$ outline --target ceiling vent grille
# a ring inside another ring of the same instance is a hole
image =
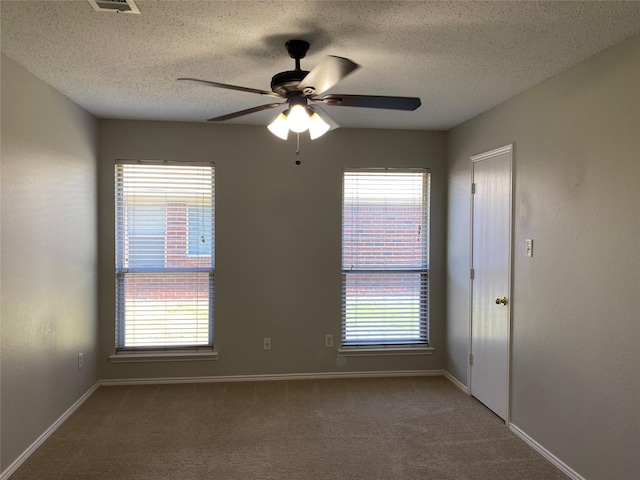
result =
[[[134,0],[87,0],[93,7],[97,11],[102,11],[120,13],[139,14],[140,12],[137,6],[135,5]]]

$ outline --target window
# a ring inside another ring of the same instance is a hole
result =
[[[116,237],[116,350],[149,349],[167,349],[204,346],[213,346],[214,225],[214,169],[212,164],[198,164],[155,162],[123,162],[117,162],[115,169]]]
[[[427,170],[407,169],[387,169],[367,170],[345,170],[343,181],[342,284],[342,346],[348,347],[428,346],[429,198],[430,175]]]

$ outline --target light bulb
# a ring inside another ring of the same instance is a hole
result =
[[[294,132],[298,133],[306,131],[309,127],[310,119],[305,107],[301,105],[294,105],[290,110],[286,122],[289,129]]]
[[[323,135],[330,129],[330,125],[323,120],[316,111],[310,118],[309,130],[310,138],[313,140]]]
[[[276,118],[267,128],[275,135],[284,140],[287,140],[289,128],[287,124],[287,117],[281,112]]]

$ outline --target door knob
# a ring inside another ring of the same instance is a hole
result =
[[[497,298],[495,301],[496,304],[499,305],[505,305],[507,304],[507,300],[506,297],[501,297],[503,298]]]

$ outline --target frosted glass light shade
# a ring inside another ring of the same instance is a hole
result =
[[[330,129],[330,125],[323,120],[318,114],[319,113],[314,112],[310,118],[309,129],[310,138],[313,140],[323,135]]]
[[[288,136],[289,128],[287,124],[287,118],[284,113],[280,113],[276,118],[267,128],[275,135],[284,140],[287,140]]]
[[[286,120],[288,128],[293,132],[300,133],[306,131],[309,127],[310,119],[305,107],[301,105],[294,105],[290,110]]]
[[[290,109],[286,110],[278,115],[274,120],[267,128],[275,135],[284,140],[287,140],[289,131],[290,130],[297,133],[303,132],[308,129],[311,139],[313,140],[325,134],[332,127],[318,113],[299,105],[295,105]]]

